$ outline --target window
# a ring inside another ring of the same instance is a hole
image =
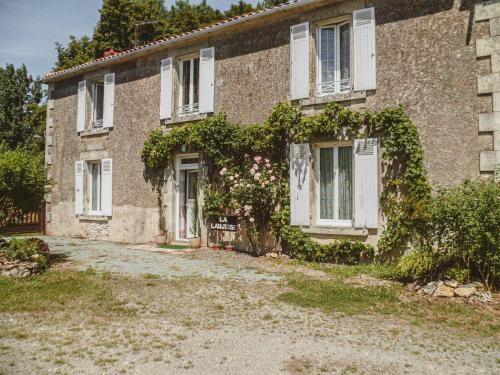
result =
[[[318,225],[352,226],[353,208],[353,151],[352,146],[343,146],[339,147],[325,146],[317,147],[316,154],[316,159],[318,163],[317,174],[318,179],[317,197]]]
[[[92,90],[93,93],[92,98],[92,115],[91,128],[99,128],[103,126],[104,102],[104,84],[103,80],[93,82]]]
[[[321,27],[318,31],[318,94],[323,95],[341,93],[350,91],[351,87],[350,39],[351,27],[349,22],[337,25]]]
[[[180,87],[179,94],[179,110],[180,114],[196,113],[199,109],[199,73],[200,59],[198,58],[191,58],[180,61],[179,68]]]
[[[101,172],[101,161],[97,162],[88,162],[89,178],[89,213],[95,215],[100,215],[102,210],[101,209],[101,197],[102,193]]]

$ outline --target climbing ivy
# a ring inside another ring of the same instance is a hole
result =
[[[431,192],[423,162],[423,153],[417,129],[405,113],[403,107],[391,108],[376,112],[357,113],[334,102],[327,104],[322,112],[314,116],[306,116],[296,107],[283,103],[275,107],[266,121],[260,124],[245,126],[229,122],[225,114],[218,114],[201,121],[167,131],[153,130],[144,146],[142,158],[148,170],[164,168],[178,151],[196,150],[201,152],[207,169],[204,191],[205,201],[203,215],[207,218],[237,210],[238,202],[233,193],[233,180],[229,181],[220,171],[230,171],[232,176],[244,173],[249,159],[256,157],[265,157],[273,167],[276,179],[273,183],[277,198],[271,207],[261,207],[265,212],[257,212],[262,217],[272,217],[270,227],[281,239],[289,233],[289,147],[291,143],[311,143],[323,139],[337,140],[358,138],[379,137],[382,151],[383,190],[381,196],[381,207],[386,220],[385,228],[378,245],[379,252],[388,252],[404,248],[411,241],[419,241],[426,224],[426,203],[430,197]],[[295,230],[294,239],[298,238]]]

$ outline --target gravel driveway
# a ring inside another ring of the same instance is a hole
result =
[[[496,338],[463,336],[449,329],[429,329],[417,326],[396,316],[347,316],[327,314],[315,309],[301,308],[278,301],[277,296],[287,290],[286,273],[306,273],[310,276],[322,276],[320,272],[297,266],[289,266],[272,259],[253,258],[245,255],[203,250],[192,252],[167,251],[147,246],[131,246],[105,242],[55,238],[45,238],[53,252],[67,256],[67,262],[58,268],[92,269],[116,273],[120,278],[110,280],[114,297],[123,302],[123,307],[133,309],[135,314],[107,319],[80,311],[62,311],[49,314],[0,313],[0,374],[204,374],[267,374],[500,374],[500,351]]]

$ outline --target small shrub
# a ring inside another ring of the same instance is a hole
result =
[[[298,259],[321,263],[331,263],[349,265],[372,262],[374,258],[374,248],[359,241],[341,240],[323,244],[315,242],[298,228],[287,226],[281,227],[281,237],[283,249]]]
[[[11,261],[34,262],[38,262],[42,270],[44,270],[48,267],[49,249],[47,244],[43,240],[35,238],[13,238],[8,242],[0,243],[0,255]]]
[[[417,250],[400,258],[397,264],[395,272],[396,277],[403,280],[408,280],[429,281],[436,278],[442,270],[446,268],[446,260],[438,255],[433,253],[430,251]]]

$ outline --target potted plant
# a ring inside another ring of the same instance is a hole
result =
[[[194,249],[200,248],[201,246],[201,238],[199,232],[200,232],[199,217],[198,193],[197,186],[197,182],[193,180],[193,191],[195,192],[194,196],[193,223],[194,236],[190,238],[190,247]]]

